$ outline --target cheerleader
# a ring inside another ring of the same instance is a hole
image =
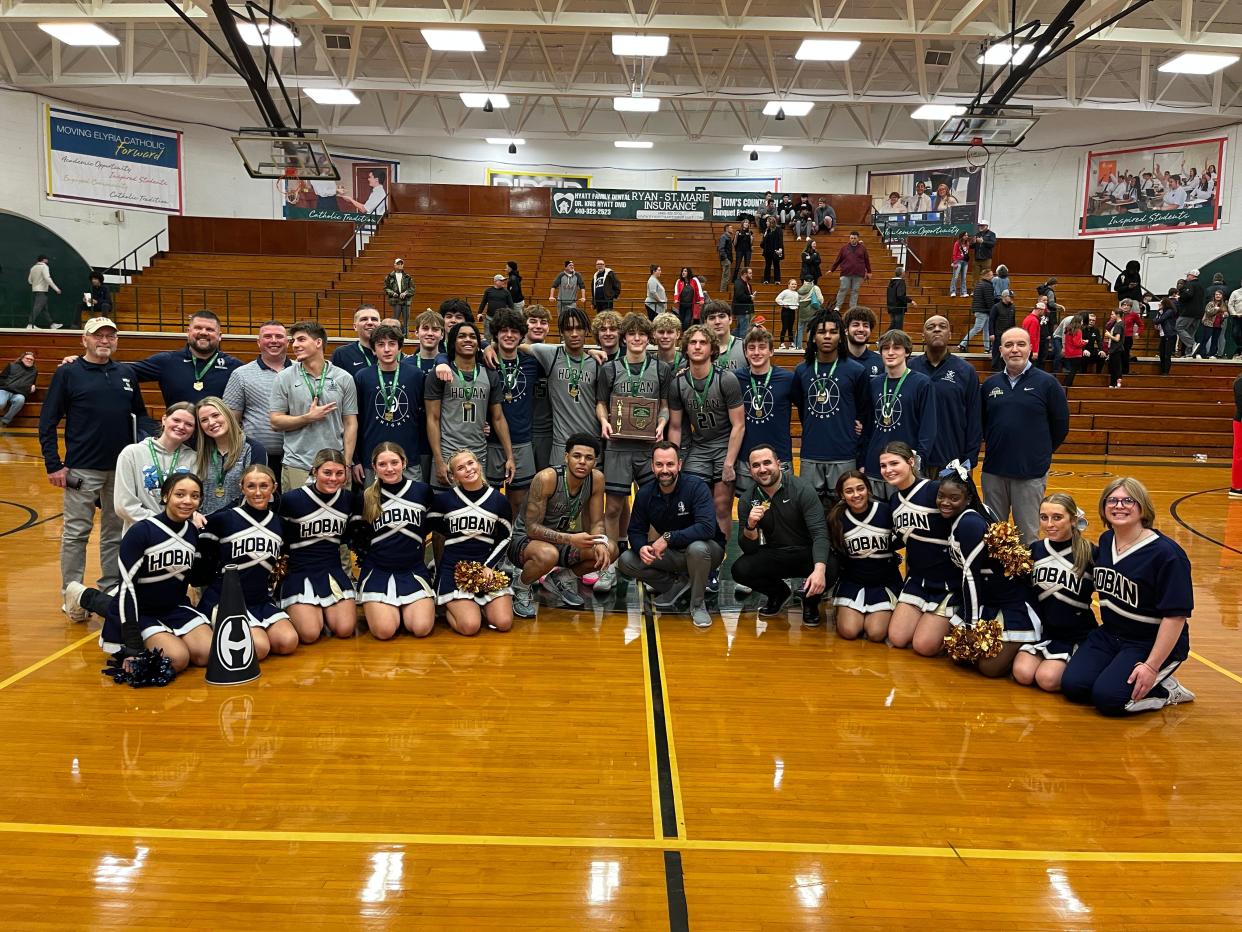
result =
[[[1008,577],[1001,563],[992,555],[984,538],[991,523],[969,479],[969,471],[954,462],[940,481],[937,494],[937,506],[943,519],[952,522],[949,539],[950,554],[953,562],[961,571],[958,607],[950,623],[955,627],[965,624],[973,626],[984,620],[998,619],[1002,621],[1004,646],[995,657],[979,657],[974,666],[986,677],[999,677],[1008,674],[1021,645],[1040,642],[1042,629],[1040,619],[1028,599],[1030,589],[1028,577]]]
[[[127,531],[137,523],[162,512],[161,491],[163,483],[168,476],[179,473],[189,473],[193,471],[195,454],[190,444],[195,432],[194,406],[188,402],[177,402],[167,408],[161,420],[161,430],[158,437],[145,439],[124,447],[118,455],[116,464],[113,508],[123,523],[123,532]],[[205,517],[199,511],[193,518],[196,528],[201,529],[205,524]]]
[[[1093,571],[1094,587],[1099,597],[1102,625],[1092,631],[1071,658],[1062,677],[1061,690],[1071,701],[1094,704],[1100,712],[1109,716],[1140,712],[1193,701],[1195,696],[1171,675],[1189,654],[1188,620],[1194,607],[1190,561],[1180,546],[1154,528],[1155,510],[1146,488],[1136,479],[1124,477],[1111,481],[1100,497],[1099,514],[1109,529],[1102,534]]]
[[[896,490],[889,500],[895,547],[904,546],[906,553],[906,577],[889,623],[888,639],[891,646],[899,648],[911,647],[923,656],[935,656],[941,652],[945,636],[949,632],[960,572],[953,564],[949,552],[950,522],[941,515],[936,505],[938,484],[931,480],[918,478],[915,469],[916,455],[906,442],[894,441],[886,446],[880,456],[880,473],[884,480]]]
[[[1034,644],[1023,644],[1013,664],[1014,679],[1021,685],[1036,684],[1046,691],[1057,692],[1067,663],[1077,648],[1098,625],[1091,607],[1093,587],[1091,571],[1095,560],[1095,548],[1081,535],[1087,521],[1072,497],[1064,493],[1053,493],[1044,498],[1040,506],[1039,518],[1043,539],[1032,544],[1033,576],[1037,610],[1043,625],[1044,640]]]
[[[201,436],[198,445],[196,471],[204,480],[206,487],[201,513],[209,516],[242,497],[241,476],[252,463],[267,465],[267,455],[265,449],[246,438],[234,414],[219,397],[209,396],[200,400],[195,407],[195,416]]]
[[[212,637],[208,620],[188,602],[189,577],[198,554],[198,531],[191,519],[200,506],[203,486],[194,473],[176,473],[166,476],[160,487],[161,512],[134,524],[122,538],[119,557],[121,581],[117,596],[110,596],[72,581],[66,588],[66,604],[101,615],[105,619],[99,642],[107,653],[139,652],[144,648],[161,650],[178,673],[190,665],[205,666],[209,657]]]
[[[273,652],[280,655],[292,654],[298,645],[298,634],[287,613],[276,605],[272,597],[271,578],[282,549],[282,521],[270,506],[278,485],[274,472],[264,464],[251,464],[241,473],[239,484],[243,501],[213,512],[200,536],[203,573],[211,581],[198,604],[198,611],[214,621],[222,590],[222,569],[232,564],[238,568],[252,637],[258,659],[262,660]]]
[[[837,634],[852,641],[864,633],[871,642],[885,641],[894,605],[902,586],[898,557],[892,549],[892,513],[888,502],[872,500],[866,479],[860,471],[853,469],[842,474],[835,486],[836,501],[828,515],[828,529],[834,548],[840,557],[840,573],[835,596]]]
[[[325,623],[335,637],[352,637],[357,629],[353,584],[341,564],[341,546],[352,509],[353,493],[344,487],[348,467],[341,451],[325,447],[316,454],[310,472],[310,483],[280,496],[279,510],[285,543],[289,552],[287,571],[281,585],[280,607],[286,609],[303,645],[313,643],[319,638]]]
[[[478,633],[483,622],[500,631],[508,631],[512,625],[512,589],[508,586],[487,594],[475,594],[459,590],[453,577],[457,562],[474,560],[494,569],[508,547],[512,534],[512,513],[508,500],[484,483],[481,465],[470,450],[460,450],[451,457],[447,465],[454,487],[436,494],[432,504],[431,519],[436,531],[443,536],[444,544],[438,571],[438,603],[445,606],[449,623],[458,634],[471,635]]]
[[[360,521],[355,534],[361,558],[359,596],[370,632],[376,639],[391,639],[402,625],[418,638],[431,634],[435,620],[435,594],[424,559],[424,533],[433,492],[427,483],[404,478],[408,458],[400,445],[384,440],[372,452],[372,469],[376,475],[361,497]]]

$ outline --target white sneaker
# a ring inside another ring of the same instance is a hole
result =
[[[26,325],[25,329],[29,330],[33,330],[36,329],[35,325],[31,324],[27,324],[29,325]]]
[[[80,600],[87,587],[77,581],[71,581],[66,585],[62,610],[73,623],[82,623],[88,620],[89,612],[81,607]]]
[[[53,322],[49,328],[54,330],[63,328],[63,324],[58,322]]]
[[[1168,691],[1168,697],[1166,701],[1166,705],[1172,705],[1193,702],[1196,697],[1194,693],[1181,684],[1174,677],[1170,676],[1163,681],[1163,684]]]
[[[734,585],[734,595],[738,598],[745,598],[752,594],[753,590],[749,587],[736,582]]]
[[[101,632],[98,640],[99,646],[103,652],[110,655],[118,653],[122,650],[122,645],[114,642],[105,641]]]
[[[616,584],[616,579],[617,573],[615,564],[612,564],[598,574],[598,578],[593,586],[593,591],[597,594],[606,594],[612,591]]]
[[[518,617],[526,619],[536,618],[537,614],[537,609],[535,605],[532,591],[530,586],[521,584],[515,577],[513,587],[514,593],[512,606],[514,614]]]

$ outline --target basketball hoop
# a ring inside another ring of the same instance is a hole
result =
[[[971,174],[978,173],[988,162],[990,157],[990,153],[987,147],[982,144],[981,140],[975,139],[967,150],[965,155],[967,171]]]

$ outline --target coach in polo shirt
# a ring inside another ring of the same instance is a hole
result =
[[[203,310],[191,315],[186,335],[187,344],[184,349],[161,352],[130,365],[139,382],[157,381],[166,407],[178,402],[196,403],[207,396],[222,397],[232,371],[242,365],[241,361],[220,351],[221,333],[219,318],[210,310]]]
[[[269,418],[271,394],[277,374],[293,364],[287,357],[288,337],[285,326],[280,321],[268,320],[259,326],[257,341],[260,355],[253,361],[234,370],[221,397],[239,419],[247,439],[263,446],[267,453],[269,466],[280,480],[283,457],[284,438],[282,433],[273,429]]]
[[[306,484],[311,465],[317,453],[326,448],[341,450],[347,463],[352,462],[357,433],[357,394],[353,376],[324,358],[324,349],[327,339],[325,330],[315,321],[303,321],[294,324],[289,330],[295,364],[276,375],[271,395],[270,420],[272,428],[284,434],[284,458],[280,486],[284,492]]]
[[[1011,514],[1025,544],[1029,545],[1038,538],[1040,503],[1044,495],[1053,454],[1068,434],[1069,413],[1064,391],[1055,377],[1032,365],[1030,337],[1024,328],[1014,326],[1000,336],[1001,354],[1005,368],[987,379],[982,388],[985,455],[982,470],[982,490],[985,504],[1003,520]]]

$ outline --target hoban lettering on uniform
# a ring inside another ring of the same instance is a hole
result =
[[[919,530],[930,530],[930,515],[926,512],[899,509],[893,515],[893,523],[894,531]]]
[[[172,570],[189,570],[192,565],[194,554],[192,550],[177,547],[148,552],[147,559],[148,572],[154,573]]]
[[[1139,585],[1114,569],[1106,567],[1096,567],[1093,574],[1095,587],[1100,596],[1107,596],[1118,601],[1131,608],[1136,608],[1138,604]]]
[[[247,535],[230,541],[230,551],[233,558],[258,554],[278,558],[281,544],[279,539],[273,535]]]
[[[480,533],[491,534],[494,528],[496,519],[494,515],[486,515],[473,512],[448,515],[447,520],[451,536],[466,533]]]
[[[324,516],[322,517],[312,517],[300,522],[303,538],[340,536],[344,532],[345,522],[343,517]]]
[[[859,534],[851,536],[847,536],[845,541],[848,553],[852,556],[864,556],[879,552],[888,552],[890,544],[888,535],[874,534]]]
[[[1035,584],[1044,588],[1058,588],[1071,591],[1078,590],[1081,579],[1073,573],[1072,569],[1061,566],[1044,564],[1035,566],[1033,574],[1033,580]]]
[[[422,526],[426,510],[424,506],[406,503],[391,503],[385,505],[372,525],[374,530],[379,531],[385,528],[401,525],[411,525]]]

